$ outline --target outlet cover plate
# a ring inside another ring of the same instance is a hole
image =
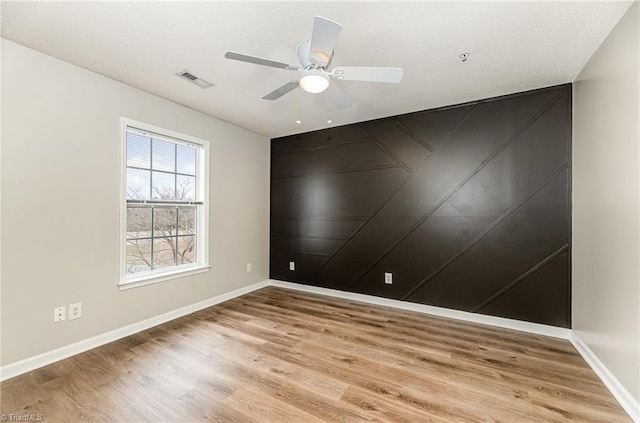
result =
[[[66,316],[66,310],[65,306],[60,307],[54,308],[54,323],[60,322],[65,320]]]
[[[385,284],[392,284],[392,273],[385,272]]]
[[[82,303],[75,303],[69,305],[69,320],[73,320],[82,317]]]

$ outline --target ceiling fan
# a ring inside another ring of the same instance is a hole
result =
[[[342,25],[329,19],[319,16],[315,16],[313,30],[311,39],[300,42],[297,46],[297,54],[300,61],[301,67],[248,55],[231,52],[225,54],[225,58],[271,67],[300,72],[298,77],[269,93],[262,98],[266,100],[276,100],[299,86],[304,90],[310,93],[320,93],[328,88],[332,79],[336,80],[399,83],[403,76],[403,69],[395,67],[334,67],[330,70],[327,69],[333,55],[334,48],[342,29]],[[350,105],[348,98],[334,85],[332,100],[337,107],[344,108]]]

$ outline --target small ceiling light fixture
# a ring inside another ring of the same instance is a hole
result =
[[[332,120],[330,119],[326,121],[329,125],[330,124],[332,123]]]
[[[299,86],[307,92],[312,93],[318,93],[322,92],[328,88],[329,84],[329,78],[321,71],[317,69],[309,69],[303,77],[299,81]]]
[[[297,123],[295,124],[299,124],[303,123],[299,120],[294,121]]]

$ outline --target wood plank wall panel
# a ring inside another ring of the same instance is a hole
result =
[[[313,132],[302,135],[296,135],[280,139],[280,142],[276,145],[272,144],[271,152],[274,155],[293,152],[303,151],[311,149],[324,148],[328,146],[338,145],[369,140],[368,136],[360,127],[351,125],[327,129],[327,130]]]
[[[285,137],[272,140],[271,277],[278,279],[570,328],[570,201],[571,85],[564,85],[492,99]],[[384,285],[384,272],[393,272],[393,285]],[[289,261],[296,261],[296,271],[288,270]]]
[[[272,177],[271,184],[271,212],[272,218],[323,219],[365,219],[377,210],[407,177],[407,172],[401,167],[394,168],[370,169],[354,172],[330,173],[277,178]]]
[[[375,143],[371,140],[333,146],[312,150],[304,150],[273,156],[273,177],[301,175],[315,173],[370,169],[377,169],[387,167],[398,167],[401,163],[390,156]]]

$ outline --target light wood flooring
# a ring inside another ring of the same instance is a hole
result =
[[[288,290],[268,287],[1,383],[1,413],[17,415],[42,414],[45,422],[187,422],[210,421],[233,422],[476,422],[627,422],[631,420],[568,341]]]

